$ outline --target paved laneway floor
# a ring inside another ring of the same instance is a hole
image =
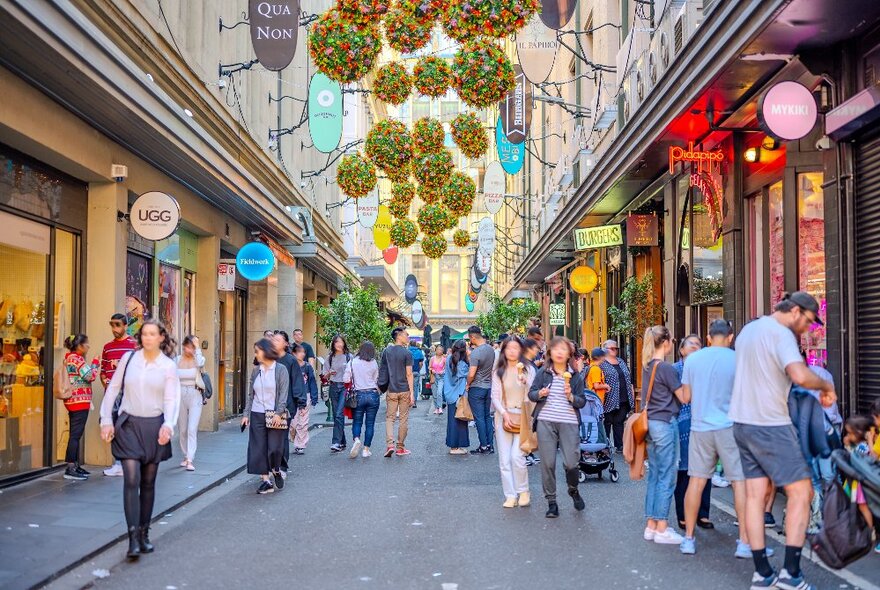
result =
[[[644,482],[631,482],[623,464],[619,483],[592,478],[581,486],[588,510],[577,514],[563,492],[560,519],[545,520],[538,467],[530,468],[532,507],[504,510],[496,456],[448,456],[444,443],[446,416],[433,417],[423,403],[412,414],[409,444],[412,456],[386,459],[381,456],[384,424],[378,424],[374,457],[353,459],[329,453],[330,430],[316,431],[305,457],[294,457],[293,471],[282,491],[266,496],[256,495],[257,478],[239,476],[222,495],[172,528],[160,529],[156,552],[133,564],[118,563],[95,585],[102,589],[264,588],[393,589],[553,589],[598,588],[649,589],[748,588],[753,564],[733,557],[736,531],[730,516],[713,508],[714,531],[699,531],[697,556],[683,557],[675,546],[662,546],[642,541]],[[809,580],[819,588],[853,588],[852,584],[805,560]],[[782,549],[773,541],[779,552],[771,561],[780,568]],[[122,548],[115,547],[113,557],[122,557]],[[880,585],[879,566],[872,581]]]

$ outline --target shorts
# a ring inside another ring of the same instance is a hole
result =
[[[736,423],[734,427],[735,440],[739,448],[744,476],[748,479],[767,477],[778,487],[783,487],[801,480],[811,480],[811,472],[800,448],[797,432],[793,425],[771,426],[761,426]]]
[[[720,457],[724,470],[725,478],[731,481],[744,481],[744,476],[740,454],[733,432],[733,426],[719,430],[709,431],[691,431],[689,440],[688,471],[689,476],[707,479],[711,478],[715,471],[716,465]]]

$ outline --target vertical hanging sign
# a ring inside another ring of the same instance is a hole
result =
[[[515,85],[505,96],[499,104],[502,126],[505,136],[511,144],[522,144],[525,140],[530,126],[532,114],[532,86],[524,74],[522,67],[518,64],[514,64],[514,71]]]
[[[249,0],[249,17],[251,38],[256,56],[262,66],[269,70],[276,71],[282,70],[290,64],[296,51],[299,24],[300,6],[299,0],[281,0],[269,1]]]
[[[493,215],[497,213],[502,207],[506,190],[506,180],[503,167],[498,161],[491,161],[487,167],[484,176],[483,185],[484,203],[488,212]]]
[[[340,85],[319,72],[312,76],[309,86],[308,103],[307,102],[309,130],[314,147],[322,153],[330,153],[338,147],[343,131],[343,103]]]
[[[496,147],[499,159],[502,167],[505,172],[510,175],[515,175],[522,169],[524,161],[525,147],[524,143],[516,144],[511,143],[506,137],[504,132],[501,118],[499,117],[496,124]]]
[[[515,38],[518,58],[523,71],[528,80],[535,84],[539,84],[545,81],[550,74],[553,68],[559,45],[556,31],[545,26],[539,14],[535,14],[526,26],[518,31]]]
[[[551,29],[559,30],[565,27],[572,17],[577,7],[577,0],[541,0],[540,17],[544,24]]]

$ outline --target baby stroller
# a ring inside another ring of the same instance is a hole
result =
[[[587,479],[587,475],[598,475],[598,479],[602,479],[602,472],[607,469],[612,482],[618,482],[619,474],[614,465],[613,456],[604,427],[603,416],[604,408],[601,400],[593,391],[584,391],[588,402],[580,411],[581,422],[580,431],[580,446],[581,456],[579,462],[579,482],[583,483]]]

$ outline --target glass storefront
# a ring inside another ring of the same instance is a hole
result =
[[[826,274],[825,255],[824,195],[822,187],[824,176],[822,172],[805,172],[797,175],[798,223],[798,288],[812,294],[820,304],[820,318],[826,319],[827,305],[825,281]],[[809,363],[825,366],[827,362],[826,337],[826,327],[817,325],[803,337],[802,342]]]
[[[783,222],[783,181],[778,181],[770,186],[768,191],[769,221],[768,231],[769,249],[769,308],[766,313],[770,312],[783,297],[785,293],[785,265],[784,256],[785,246]]]

